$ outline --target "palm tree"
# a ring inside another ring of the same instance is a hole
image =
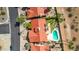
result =
[[[46,17],[47,24],[50,23],[51,32],[57,25],[57,24],[56,17],[57,19],[56,15],[57,14],[53,15],[52,17],[48,16],[50,17]],[[63,22],[64,20],[64,18],[60,17],[63,15],[58,13],[57,13],[59,21],[59,23]]]
[[[28,30],[30,30],[32,26],[31,22],[24,22],[23,25],[24,28]]]
[[[19,22],[21,25],[24,21],[25,23],[25,16],[21,16],[16,18],[16,22]]]

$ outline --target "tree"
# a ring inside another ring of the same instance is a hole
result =
[[[31,22],[24,22],[23,25],[23,27],[29,30],[30,30],[32,26]]]
[[[47,24],[50,23],[51,32],[57,25],[56,16],[56,15],[51,16],[53,17],[48,16],[47,18],[46,16],[46,20]],[[64,19],[63,17],[62,19],[62,14],[60,14],[58,13],[59,24],[60,23],[65,20]]]
[[[25,43],[24,47],[25,47],[26,50],[30,50],[30,44],[29,43]]]
[[[68,48],[70,49],[74,49],[74,45],[73,41],[69,41],[68,44]]]
[[[22,15],[20,15],[20,16],[16,18],[16,22],[19,22],[21,25],[24,21],[25,23],[26,17],[27,16]]]

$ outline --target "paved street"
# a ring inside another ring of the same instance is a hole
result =
[[[12,48],[11,46],[13,52],[14,51],[19,51],[20,49],[20,35],[19,37],[18,32],[21,30],[17,27],[15,27],[16,19],[16,18],[18,14],[17,8],[11,7],[9,7],[9,12],[10,18],[11,30],[11,44]]]
[[[3,24],[1,25],[0,26],[0,34],[9,34],[9,24]]]

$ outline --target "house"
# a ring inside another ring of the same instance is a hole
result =
[[[30,43],[34,43],[47,42],[48,40],[47,41],[46,28],[46,21],[44,17],[43,18],[39,18],[35,19],[37,18],[33,19],[29,19],[31,20],[32,28],[33,29],[29,31],[29,39]],[[36,7],[32,7],[28,10],[27,11],[27,16],[28,18],[37,16],[41,16],[45,15],[44,12],[44,8],[42,7],[43,8],[39,7],[38,8]],[[31,45],[31,50],[34,51],[36,50],[37,51],[47,50],[48,52],[49,48],[48,46],[37,46]]]

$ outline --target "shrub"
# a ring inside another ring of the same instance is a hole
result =
[[[50,45],[50,48],[54,48],[55,46],[56,45],[52,45],[51,47]]]
[[[50,44],[52,42],[48,41],[47,43]]]
[[[77,18],[77,16],[74,17]]]
[[[48,7],[49,12],[52,8],[53,7]]]
[[[19,22],[21,24],[26,21],[23,19],[25,18],[19,17],[16,19],[16,22]]]
[[[16,22],[19,22],[21,25],[24,21],[25,23],[25,21],[27,17],[28,16],[24,16],[22,13],[20,16],[16,18]]]
[[[24,47],[25,47],[26,50],[29,50],[30,48],[30,44],[29,43],[25,43]]]
[[[54,16],[49,17],[51,16],[47,17],[46,16],[46,20],[47,24],[50,23],[51,32],[57,25],[57,18],[55,14]],[[65,20],[62,18],[62,14],[58,13],[58,19],[59,23],[63,22]]]
[[[74,29],[76,27],[73,25],[71,25],[71,29]]]
[[[68,14],[68,17],[72,17],[73,16],[70,12],[70,14]]]
[[[76,41],[76,37],[73,37],[72,41]]]
[[[64,28],[67,28],[66,24],[65,26],[64,24]]]
[[[1,19],[4,20],[4,18]]]
[[[31,22],[25,22],[24,24],[23,22],[23,27],[29,30],[30,30],[32,26]]]
[[[0,50],[2,50],[2,46],[0,46]]]
[[[2,11],[1,14],[1,15],[5,15],[6,13]]]
[[[73,41],[69,41],[68,44],[68,48],[70,49],[74,49],[74,45]]]
[[[76,28],[75,31],[78,32],[78,28]]]
[[[73,11],[72,10],[71,6],[70,8],[69,6],[66,10],[69,12]]]
[[[76,49],[74,50],[79,51],[79,45],[76,45]]]

